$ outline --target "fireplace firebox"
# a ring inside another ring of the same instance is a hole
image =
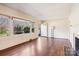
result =
[[[75,45],[76,55],[79,56],[79,38],[77,37],[75,37]]]

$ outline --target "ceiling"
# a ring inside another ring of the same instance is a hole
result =
[[[58,19],[56,20],[60,19],[64,19],[68,17],[69,17],[70,12],[71,10],[72,4],[64,3],[5,3],[5,5],[12,8],[16,10],[18,10],[22,12],[30,15],[34,17],[39,18],[42,20],[53,20]]]

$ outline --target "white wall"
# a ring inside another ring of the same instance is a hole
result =
[[[0,50],[10,47],[15,45],[20,44],[24,42],[28,42],[30,39],[35,38],[37,37],[34,37],[34,34],[30,35],[31,34],[18,34],[20,35],[15,35],[3,37],[0,37]],[[29,37],[29,38],[28,39],[28,37]]]
[[[61,20],[49,21],[48,23],[49,31],[48,36],[51,37],[51,27],[55,26],[54,33],[54,37],[59,38],[65,38],[69,39],[69,22],[66,18],[65,20]]]
[[[70,16],[69,17],[70,23],[71,21],[70,26],[71,24],[70,29],[70,40],[72,44],[72,46],[75,50],[75,43],[74,36],[78,36],[79,38],[79,4],[75,3],[77,4],[73,4]]]

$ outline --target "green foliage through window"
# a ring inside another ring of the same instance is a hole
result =
[[[5,28],[1,27],[0,30],[0,36],[5,35],[7,35],[7,31],[9,31]]]

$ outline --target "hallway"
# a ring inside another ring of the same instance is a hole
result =
[[[64,46],[71,47],[71,45],[69,41],[70,40],[64,39],[60,39],[54,38],[56,39],[51,38],[39,37],[38,39],[25,43],[18,45],[8,49],[6,49],[2,51],[0,51],[0,55],[5,56],[3,55],[8,56],[56,56],[59,55],[57,56],[61,55],[60,56],[64,55]]]

